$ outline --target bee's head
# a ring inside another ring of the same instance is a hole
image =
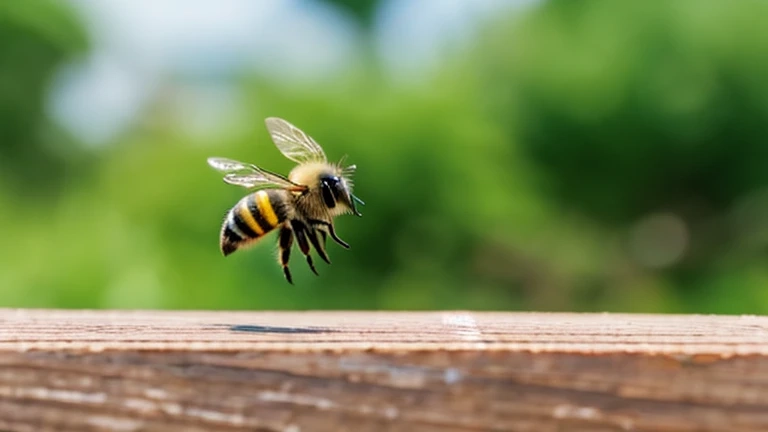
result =
[[[344,171],[340,173],[330,173],[322,174],[319,179],[319,185],[322,198],[326,206],[330,209],[334,209],[340,204],[346,207],[356,216],[363,216],[357,209],[356,202],[363,204],[361,200],[352,194],[351,189],[351,181],[343,175]]]

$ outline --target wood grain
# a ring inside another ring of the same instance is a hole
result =
[[[749,316],[658,316],[642,315],[434,312],[427,313],[311,312],[283,313],[24,310],[0,310],[0,430],[21,431],[399,431],[768,431],[768,318]]]

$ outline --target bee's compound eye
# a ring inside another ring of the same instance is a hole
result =
[[[324,202],[328,208],[334,208],[336,205],[336,198],[334,193],[335,185],[331,185],[329,181],[323,179],[320,184],[322,197]]]

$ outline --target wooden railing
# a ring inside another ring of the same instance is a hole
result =
[[[768,431],[768,317],[438,312],[425,313],[311,312],[281,313],[19,310],[0,310],[0,431],[279,431],[284,432],[339,431]]]

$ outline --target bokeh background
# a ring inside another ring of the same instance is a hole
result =
[[[768,3],[756,0],[723,1],[435,0],[25,0],[0,3],[0,307],[224,309],[440,309],[721,313],[768,313],[768,25]],[[292,167],[270,142],[262,120],[268,116],[284,117],[313,136],[332,158],[357,163],[356,192],[366,203],[363,218],[338,218],[337,232],[353,246],[349,252],[329,242],[332,267],[318,261],[319,278],[310,273],[300,254],[293,253],[294,286],[287,285],[277,264],[274,234],[250,251],[222,258],[217,244],[223,214],[247,191],[227,184],[204,161],[211,155],[246,160],[283,173]]]

